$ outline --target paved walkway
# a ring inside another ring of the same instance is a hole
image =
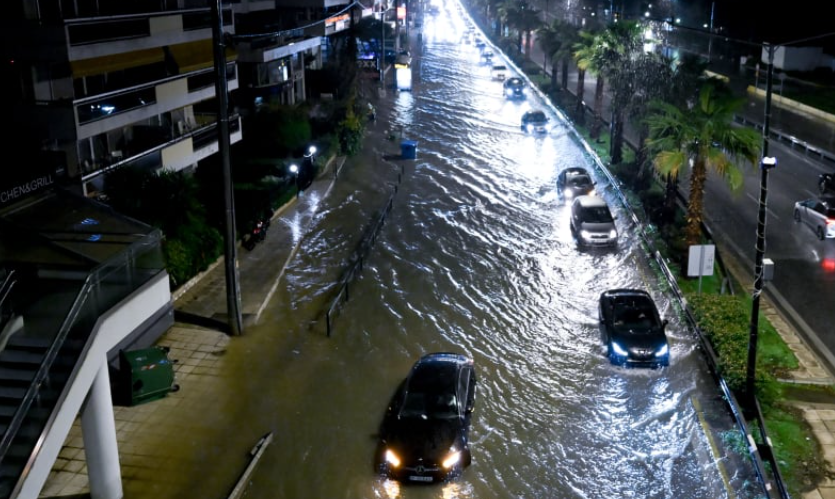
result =
[[[172,465],[174,453],[194,453],[194,449],[167,449],[163,444],[166,433],[183,431],[190,426],[189,415],[201,410],[212,411],[212,398],[223,384],[219,380],[224,374],[219,368],[219,357],[234,339],[223,332],[226,321],[225,271],[222,263],[218,263],[175,293],[176,323],[156,343],[171,348],[170,357],[178,361],[175,365],[175,374],[181,390],[157,401],[133,407],[115,407],[115,414],[125,497],[132,499],[156,498],[172,485],[200,479],[202,469],[198,466],[182,467]],[[282,278],[287,262],[292,259],[321,203],[338,179],[336,173],[342,168],[350,168],[353,161],[375,161],[361,156],[352,159],[334,158],[325,170],[301,196],[275,214],[266,241],[250,252],[240,249],[238,253],[242,304],[245,326],[257,320]],[[80,495],[89,494],[80,424],[76,424],[71,431],[40,497]],[[832,384],[833,380],[806,346],[765,298],[760,305],[801,360],[801,368],[792,375],[799,381]],[[835,406],[805,403],[800,405],[822,446],[825,454],[835,469]],[[835,482],[829,481],[803,497],[807,499],[835,499]],[[211,474],[223,474],[223,484],[237,476],[240,458],[234,456],[233,470],[212,470]],[[386,140],[383,127],[372,126],[365,140]],[[737,268],[743,277],[749,274],[743,269]],[[217,479],[205,475],[206,480]]]

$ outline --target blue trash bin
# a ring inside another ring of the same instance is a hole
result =
[[[401,155],[403,159],[416,159],[417,147],[417,141],[409,140],[403,140],[401,143]]]

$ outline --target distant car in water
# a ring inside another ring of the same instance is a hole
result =
[[[525,112],[521,119],[521,130],[526,133],[547,134],[550,130],[551,126],[550,119],[543,110],[534,109]]]
[[[481,56],[481,62],[482,64],[491,65],[493,61],[494,56],[494,52],[490,49],[486,49],[482,51]]]
[[[491,75],[492,79],[502,81],[506,78],[507,74],[507,67],[504,65],[494,65],[491,70]]]
[[[652,368],[668,366],[670,359],[669,347],[665,329],[668,321],[660,317],[656,305],[647,291],[629,288],[605,290],[599,297],[598,310],[601,338],[607,349],[607,355],[612,364],[633,367],[648,367]]]
[[[819,199],[812,198],[796,202],[794,206],[794,220],[808,226],[820,240],[824,240],[828,238],[835,238],[835,196],[830,197],[823,197]]]
[[[561,196],[564,200],[569,201],[581,195],[595,195],[595,184],[590,174],[585,168],[579,167],[569,167],[559,172],[556,183],[558,195]]]
[[[380,438],[375,458],[376,469],[387,478],[408,483],[430,483],[447,481],[460,475],[471,462],[471,457],[468,434],[475,402],[476,386],[476,375],[473,360],[459,353],[440,352],[424,355],[414,364],[406,378],[401,382],[389,404],[380,428]]]
[[[525,98],[525,92],[526,84],[520,77],[512,77],[505,80],[503,86],[505,97],[508,99],[521,99]]]

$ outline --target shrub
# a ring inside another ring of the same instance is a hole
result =
[[[702,295],[689,295],[687,298],[700,329],[715,351],[719,359],[719,370],[731,390],[738,393],[744,393],[747,374],[747,364],[750,326],[747,319],[750,315],[745,300],[741,297],[730,295]],[[771,388],[767,386],[774,379],[763,369],[756,369],[758,389],[765,388],[758,396],[765,399],[771,399]]]

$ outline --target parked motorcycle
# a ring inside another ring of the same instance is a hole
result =
[[[268,220],[261,220],[257,221],[251,230],[242,237],[242,244],[246,250],[253,250],[256,244],[265,240],[270,221]]]
[[[821,196],[822,195],[829,193],[835,194],[835,174],[829,174],[825,173],[819,175],[818,185]]]

